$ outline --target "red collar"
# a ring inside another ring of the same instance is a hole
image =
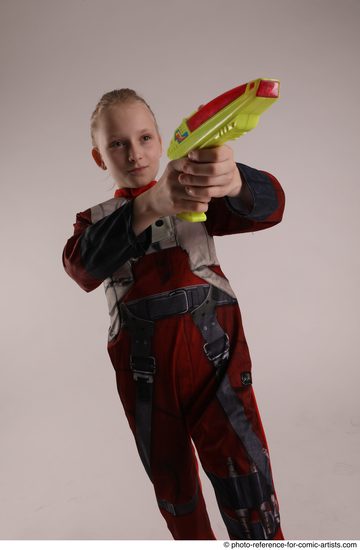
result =
[[[152,181],[148,184],[142,187],[138,188],[119,188],[115,190],[114,196],[115,198],[124,197],[128,199],[132,199],[149,189],[156,183],[156,179]]]

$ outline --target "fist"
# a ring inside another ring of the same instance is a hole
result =
[[[218,147],[203,149],[199,149],[191,151],[186,159],[180,159],[174,162],[182,163],[177,168],[180,173],[178,178],[180,183],[184,188],[186,193],[194,200],[203,201],[216,197],[233,196],[239,194],[242,184],[240,175],[233,157],[233,150],[227,145],[218,146]]]

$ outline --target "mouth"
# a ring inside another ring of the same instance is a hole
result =
[[[131,170],[129,170],[129,173],[132,174],[139,174],[147,168],[147,166],[143,166],[141,167],[137,167]]]

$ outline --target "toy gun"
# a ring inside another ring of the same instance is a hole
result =
[[[232,89],[217,97],[183,120],[175,132],[167,152],[168,157],[173,160],[186,156],[188,152],[194,149],[219,146],[230,140],[235,139],[255,128],[259,120],[260,115],[279,98],[279,81],[272,79],[264,79],[260,78]],[[206,220],[206,213],[185,212],[177,215],[181,219],[193,222]]]

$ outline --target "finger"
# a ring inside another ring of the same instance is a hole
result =
[[[234,171],[219,175],[201,176],[194,176],[187,174],[180,174],[178,178],[180,185],[184,186],[188,186],[196,188],[203,188],[215,186],[227,186],[233,181]]]
[[[189,159],[186,157],[184,157],[179,159],[171,161],[168,163],[168,167],[171,171],[172,170],[179,172],[183,172],[184,171],[184,167],[189,163]]]
[[[227,145],[220,145],[222,146],[213,147],[209,148],[195,149],[189,152],[188,157],[191,160],[198,162],[217,162],[225,160],[229,158],[233,158],[233,152],[231,148]]]
[[[192,162],[189,160],[184,164],[183,169],[183,173],[192,175],[201,176],[219,176],[224,175],[228,173],[233,173],[235,168],[235,162],[231,159],[225,159],[227,160],[216,162],[202,163]]]
[[[209,202],[213,198],[219,198],[227,195],[228,186],[210,186],[205,188],[191,187],[185,187],[185,191],[192,199],[196,201]]]
[[[210,202],[210,201],[212,197],[210,193],[206,191],[202,192],[200,192],[196,189],[190,187],[186,187],[184,190],[185,194],[187,200],[190,200],[196,202],[201,202],[206,203]]]
[[[173,189],[172,195],[173,199],[172,199],[176,204],[180,200],[186,200],[194,202],[202,202],[206,203],[210,201],[212,197],[210,193],[206,192],[200,193],[199,188],[189,187],[182,187],[179,189]]]
[[[181,207],[178,212],[205,212],[208,210],[209,204],[206,202],[193,201],[187,200],[183,200],[181,203]]]
[[[211,199],[202,201],[186,195],[185,196],[179,197],[175,200],[176,208],[179,212],[184,211],[206,211],[208,208],[208,204]]]

